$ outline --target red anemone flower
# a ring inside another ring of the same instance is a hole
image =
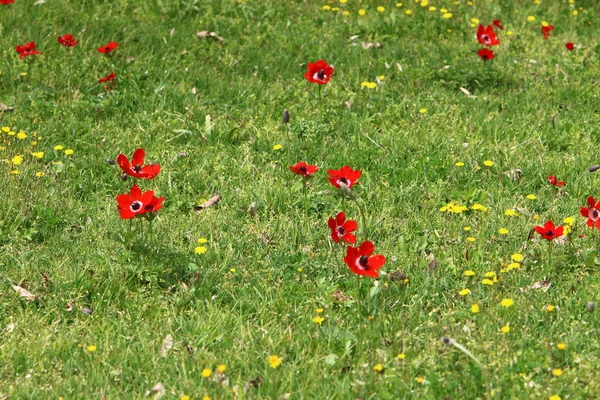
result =
[[[547,40],[550,35],[551,31],[554,30],[554,26],[552,25],[545,25],[547,26],[542,26],[541,29],[542,35],[543,35],[545,40]]]
[[[567,42],[565,45],[566,48],[570,51],[572,51],[574,48],[574,43],[570,42]]]
[[[0,4],[5,5],[11,4],[14,3],[14,0],[0,0]]]
[[[35,51],[36,46],[35,42],[32,41],[23,45],[15,47],[16,51],[20,54],[20,58],[22,58],[33,55],[40,54],[42,53],[36,50]]]
[[[313,63],[308,63],[308,69],[304,76],[309,82],[320,84],[325,84],[329,82],[331,76],[334,72],[334,68],[327,64],[327,62],[323,60],[319,60]]]
[[[505,29],[504,28],[501,24],[501,20],[493,20],[492,23],[492,25],[496,27],[501,30]]]
[[[307,177],[311,175],[319,170],[319,166],[311,166],[304,162],[299,162],[294,165],[289,167],[294,173]]]
[[[356,236],[352,233],[357,229],[357,225],[356,221],[352,220],[346,220],[345,213],[342,211],[337,214],[335,219],[333,218],[329,218],[328,225],[331,230],[331,237],[334,242],[338,243],[340,239],[348,243],[352,244],[356,244]]]
[[[600,229],[600,199],[597,203],[591,195],[587,199],[587,203],[588,207],[580,207],[580,212],[582,216],[588,218],[587,223],[589,227],[594,227]]]
[[[481,23],[478,28],[477,37],[478,42],[482,44],[487,46],[491,46],[498,45],[499,41],[492,25],[485,27]]]
[[[72,47],[78,44],[80,42],[74,38],[72,34],[66,34],[58,37],[58,42],[62,45],[68,47]]]
[[[123,194],[116,196],[117,204],[118,202],[117,209],[119,210],[121,219],[130,219],[149,211],[154,211],[160,208],[155,207],[151,210],[146,210],[149,206],[158,200],[162,203],[163,198],[159,199],[156,199],[152,190],[142,193],[140,188],[134,184],[129,194]]]
[[[558,181],[556,176],[549,176],[548,175],[547,180],[551,185],[558,187],[566,186],[566,183],[563,181]]]
[[[562,226],[555,227],[555,224],[550,220],[546,222],[544,226],[536,226],[535,231],[541,235],[545,239],[551,241],[558,237],[562,236],[564,227]]]
[[[341,188],[341,182],[350,188],[355,184],[357,184],[357,180],[361,177],[362,173],[360,170],[352,170],[352,168],[348,166],[344,166],[338,170],[329,170],[327,171],[330,176],[328,179],[331,184],[337,188]]]
[[[378,270],[385,264],[386,260],[385,256],[381,255],[370,255],[374,252],[375,248],[373,243],[369,241],[365,241],[358,248],[350,246],[347,247],[347,252],[344,261],[349,267],[352,272],[356,274],[375,278],[379,277]]]
[[[488,49],[484,48],[478,51],[478,55],[481,56],[479,57],[485,61],[490,60],[495,58],[495,55],[493,51]]]
[[[107,44],[98,48],[97,49],[98,52],[105,53],[109,53],[119,46],[119,43],[113,42],[112,41]]]
[[[116,78],[117,74],[113,72],[110,73],[110,74],[105,77],[99,79],[98,81],[99,83],[103,83],[112,81]]]
[[[117,163],[126,175],[132,176],[136,178],[153,179],[160,171],[160,165],[156,164],[144,165],[145,151],[141,148],[134,152],[131,163],[125,154],[119,154],[117,158]]]

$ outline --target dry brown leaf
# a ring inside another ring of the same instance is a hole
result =
[[[508,171],[505,171],[504,174],[505,175],[512,180],[517,181],[518,181],[522,178],[523,174],[523,171],[520,169],[512,169]]]
[[[338,289],[337,289],[333,292],[332,296],[334,300],[340,302],[353,301],[354,299],[353,297],[346,294],[342,291]]]
[[[160,349],[159,353],[161,357],[166,358],[174,343],[173,338],[171,334],[168,334],[165,338]]]
[[[263,381],[263,377],[262,376],[258,376],[257,378],[251,379],[245,384],[244,388],[244,392],[248,391],[251,388],[255,388],[259,386],[260,386]]]
[[[381,43],[377,42],[361,42],[361,47],[362,45],[363,49],[380,48],[382,47]]]
[[[213,206],[219,202],[221,198],[220,194],[216,194],[208,200],[201,204],[196,206],[194,209],[197,211],[199,211],[209,207]]]
[[[220,43],[224,40],[223,38],[218,36],[215,32],[211,32],[206,30],[207,31],[201,31],[196,33],[196,36],[201,39],[212,39]]]
[[[430,261],[428,267],[428,272],[430,273],[434,273],[438,269],[440,265],[440,261],[436,259],[434,259]]]
[[[7,106],[6,104],[0,103],[0,112],[9,112],[14,111],[14,107]]]
[[[30,302],[36,300],[37,296],[34,295],[27,290],[21,287],[16,285],[12,285],[13,289],[17,292],[17,294],[27,302]]]
[[[154,399],[158,399],[164,396],[166,392],[166,389],[164,385],[160,382],[159,382],[150,390],[145,393],[146,398],[147,397],[154,394]]]
[[[388,274],[389,280],[392,281],[404,281],[406,278],[407,280],[407,275],[403,272],[399,270],[398,270]]]
[[[551,281],[549,280],[544,280],[533,283],[530,287],[529,285],[529,289],[542,289],[543,291],[547,291],[551,286]]]
[[[248,211],[251,218],[254,218],[256,215],[256,202],[252,202],[249,207]]]

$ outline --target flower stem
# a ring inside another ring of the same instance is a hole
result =
[[[358,200],[359,199],[354,199],[359,211],[360,217],[361,215],[361,220],[363,227],[364,236],[367,237],[368,237],[368,227],[366,219],[366,216],[364,212],[364,208],[363,208]]]
[[[305,218],[307,230],[307,235],[309,232],[309,205],[307,188],[308,184],[308,177],[304,176],[303,179],[303,198],[304,208]]]

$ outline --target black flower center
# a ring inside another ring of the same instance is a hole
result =
[[[589,218],[595,221],[599,219],[600,217],[600,213],[597,209],[593,208],[589,210]]]
[[[133,167],[132,165],[132,170],[139,173],[140,172],[142,171],[142,166],[140,165],[134,165]]]
[[[359,258],[358,262],[363,269],[367,270],[368,268],[368,259],[369,257],[365,255],[363,255]]]
[[[141,201],[135,201],[130,204],[130,209],[132,212],[136,212],[138,211],[142,208],[143,204]]]
[[[488,41],[489,43],[490,39],[488,35],[482,35],[482,37],[483,41],[487,43]]]
[[[318,78],[322,80],[326,79],[325,78],[325,74],[323,69],[321,69],[317,74]]]
[[[150,204],[149,204],[145,206],[144,209],[146,211],[150,211],[150,212],[154,210],[154,206]]]
[[[339,236],[344,236],[346,233],[345,228],[343,226],[339,226],[337,229],[337,232]]]
[[[550,230],[549,230],[546,232],[546,236],[551,237],[555,236],[554,235],[554,231]]]
[[[306,167],[305,166],[301,166],[299,169],[299,171],[303,173],[304,174],[306,174],[308,172]]]
[[[347,185],[348,184],[348,180],[344,177],[341,177],[339,180],[339,182],[343,183]]]

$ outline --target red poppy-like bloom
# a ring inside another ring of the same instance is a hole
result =
[[[563,181],[558,181],[556,176],[549,176],[548,175],[547,180],[551,185],[558,187],[566,186],[566,183]]]
[[[600,199],[597,203],[591,195],[587,199],[587,203],[588,207],[580,207],[580,212],[582,216],[588,218],[587,223],[589,227],[594,227],[600,229]]]
[[[551,221],[547,221],[544,226],[536,226],[535,231],[541,235],[545,239],[551,241],[558,237],[562,236],[564,227],[562,226],[555,227],[555,224]]]
[[[134,152],[131,163],[125,154],[119,154],[117,158],[117,163],[126,175],[132,176],[136,178],[153,179],[160,171],[160,165],[158,164],[143,165],[145,157],[145,151],[141,148]]]
[[[566,48],[570,51],[572,51],[574,48],[574,43],[570,42],[567,42],[565,45]]]
[[[496,27],[501,30],[505,29],[504,28],[501,24],[501,20],[493,20],[492,25]]]
[[[311,166],[304,162],[298,162],[298,163],[294,165],[289,167],[294,173],[307,177],[311,175],[319,170],[319,166]]]
[[[352,244],[356,244],[356,236],[352,233],[357,229],[357,225],[356,221],[352,220],[346,220],[345,213],[342,211],[337,214],[335,219],[333,218],[329,218],[328,225],[331,230],[331,237],[334,242],[338,243],[340,239],[348,243]]]
[[[347,252],[344,261],[349,267],[351,271],[356,274],[375,278],[379,277],[378,270],[385,264],[386,260],[385,256],[381,255],[372,255],[375,249],[375,247],[373,243],[369,241],[364,241],[358,248],[350,246],[347,247]]]
[[[551,31],[554,30],[554,26],[552,25],[545,25],[547,26],[542,26],[541,29],[542,35],[543,35],[545,40],[547,40],[550,35]]]
[[[119,44],[111,41],[106,45],[97,48],[97,51],[103,53],[109,53],[111,52],[119,46]]]
[[[308,63],[308,70],[304,76],[309,82],[320,84],[325,84],[329,82],[331,76],[334,72],[334,68],[327,64],[327,62],[323,60],[319,60],[313,63]]]
[[[112,81],[116,78],[117,74],[113,72],[110,73],[110,74],[105,77],[99,79],[98,81],[99,83],[103,83]]]
[[[478,55],[485,61],[490,60],[495,58],[495,55],[493,51],[485,48],[478,50]]]
[[[20,58],[22,58],[33,55],[40,54],[42,53],[36,50],[35,51],[36,46],[35,42],[30,42],[23,45],[15,47],[16,51],[20,54]]]
[[[0,4],[5,5],[11,4],[14,3],[14,0],[0,0]]]
[[[74,38],[72,34],[66,34],[58,37],[58,42],[62,45],[68,47],[72,47],[78,44],[80,42]]]
[[[121,219],[130,219],[147,212],[155,212],[162,208],[162,203],[165,197],[156,198],[153,191],[149,190],[142,193],[141,189],[136,185],[133,186],[129,194],[123,194],[116,196],[117,204],[118,202],[117,209],[119,210]]]
[[[341,182],[350,188],[355,184],[362,174],[361,170],[352,170],[352,168],[348,166],[344,166],[338,170],[329,170],[327,171],[330,176],[328,179],[331,184],[337,188],[341,188],[340,187]]]
[[[477,37],[478,42],[482,44],[487,46],[491,46],[498,45],[499,41],[492,25],[485,27],[481,23],[478,28]]]

